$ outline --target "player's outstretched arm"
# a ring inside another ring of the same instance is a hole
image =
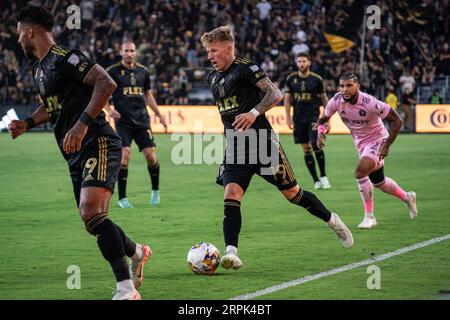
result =
[[[385,120],[389,123],[389,128],[390,128],[388,137],[385,141],[380,148],[379,153],[380,160],[388,156],[390,147],[395,140],[401,128],[403,122],[401,118],[397,112],[394,109],[390,108],[390,110],[388,114],[384,119]]]
[[[283,99],[283,95],[281,92],[273,83],[267,76],[256,83],[255,86],[262,90],[265,94],[262,100],[249,112],[237,115],[232,125],[240,131],[244,131],[250,128],[258,116],[266,112]]]
[[[64,139],[63,146],[63,150],[67,153],[73,153],[80,150],[83,139],[87,132],[89,124],[94,121],[103,108],[107,103],[110,96],[117,87],[117,85],[105,70],[100,65],[94,65],[85,77],[84,82],[86,84],[94,87],[93,93],[90,102],[76,123],[67,133]]]
[[[8,131],[12,138],[15,139],[32,128],[39,125],[44,124],[50,121],[50,118],[46,110],[45,105],[40,105],[33,113],[32,115],[24,120],[14,120],[10,123],[8,127]]]

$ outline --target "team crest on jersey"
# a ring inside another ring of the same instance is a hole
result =
[[[219,85],[223,85],[225,81],[225,77],[224,79],[223,77],[219,83]]]
[[[125,70],[123,69],[121,69],[120,74],[121,76],[125,76]]]
[[[130,82],[132,86],[136,86],[136,79],[134,73],[131,73],[130,75],[131,79],[130,77]]]
[[[68,59],[67,62],[75,66],[79,64],[80,60],[78,56],[76,54],[72,54]]]
[[[302,81],[301,84],[301,89],[302,93],[304,91],[306,91],[305,81]]]
[[[219,97],[222,98],[225,96],[225,90],[223,86],[219,86],[218,89]]]
[[[364,110],[359,110],[359,115],[362,117],[366,116],[366,111]]]

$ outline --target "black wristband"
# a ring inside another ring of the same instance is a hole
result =
[[[28,117],[23,120],[27,123],[28,128],[26,129],[29,130],[36,126],[35,122],[32,117]]]
[[[92,123],[95,119],[91,117],[88,113],[84,112],[80,115],[79,121],[88,126]]]

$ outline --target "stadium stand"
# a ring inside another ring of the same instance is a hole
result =
[[[353,17],[345,8],[350,1],[312,0],[299,1],[281,0],[270,1],[240,0],[207,1],[193,0],[141,0],[135,1],[113,0],[81,0],[76,1],[58,0],[33,0],[34,3],[47,6],[57,15],[57,25],[53,31],[59,43],[70,48],[80,48],[85,54],[105,67],[118,61],[120,44],[124,40],[133,40],[137,43],[140,62],[149,68],[158,104],[176,104],[188,100],[188,104],[208,104],[212,102],[204,77],[210,66],[199,40],[203,32],[220,25],[230,24],[235,31],[238,55],[253,58],[269,75],[283,89],[286,75],[295,70],[295,52],[308,51],[313,59],[312,70],[323,77],[328,95],[335,93],[337,75],[345,68],[357,68],[360,58],[361,32],[355,31],[356,40],[353,48],[337,54],[330,49],[322,31],[331,23],[342,23]],[[367,32],[362,76],[362,89],[382,99],[387,95],[387,87],[393,86],[401,98],[399,79],[406,69],[414,77],[417,102],[427,102],[434,89],[438,89],[444,102],[450,102],[449,78],[450,72],[449,29],[449,2],[443,0],[377,1],[381,9],[381,29]],[[30,1],[1,1],[0,6],[0,105],[15,104],[34,104],[36,100],[28,61],[17,43],[16,26],[15,20],[18,9]],[[66,26],[67,15],[66,10],[71,3],[81,7],[81,30],[69,30]],[[181,68],[187,74],[181,78]]]

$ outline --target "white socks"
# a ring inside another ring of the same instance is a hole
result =
[[[233,253],[237,255],[237,249],[238,251],[237,247],[231,245],[227,245],[226,248],[226,254],[231,253]]]
[[[116,289],[117,291],[126,292],[131,292],[135,290],[133,283],[130,278],[116,283]]]

